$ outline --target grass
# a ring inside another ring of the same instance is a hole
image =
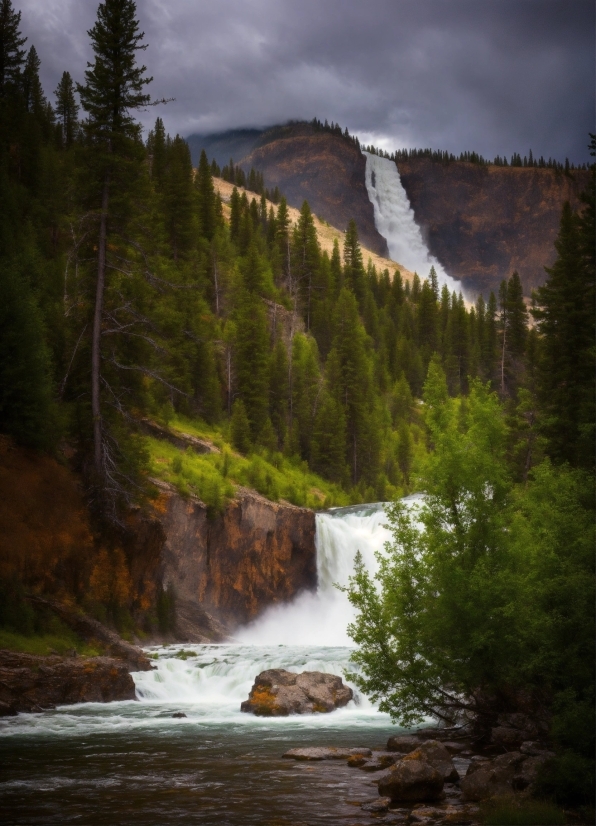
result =
[[[518,801],[507,800],[505,801],[496,801],[485,806],[482,812],[482,823],[486,826],[563,826],[566,822],[565,814],[562,809],[547,801],[529,800]]]
[[[16,652],[42,656],[57,654],[64,655],[74,650],[81,656],[99,656],[102,652],[99,647],[90,645],[69,629],[65,628],[57,633],[52,629],[49,633],[29,635],[14,632],[4,629],[0,629],[0,649]]]
[[[255,489],[260,494],[273,501],[285,500],[295,505],[317,510],[357,503],[361,500],[343,491],[341,487],[325,480],[310,470],[306,463],[287,458],[280,453],[264,450],[244,457],[232,450],[222,434],[198,422],[191,424],[179,419],[168,424],[172,429],[209,439],[221,449],[221,454],[197,454],[191,449],[183,451],[167,442],[151,437],[146,438],[152,475],[170,483],[184,496],[195,495],[214,513],[222,512],[228,500],[233,498],[236,486],[243,486]]]

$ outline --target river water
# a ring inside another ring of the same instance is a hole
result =
[[[240,703],[247,697],[256,674],[268,668],[285,668],[292,671],[317,670],[342,675],[350,685],[350,641],[345,629],[353,615],[347,597],[333,586],[348,583],[357,549],[371,570],[376,568],[375,552],[390,538],[382,505],[371,505],[317,515],[318,592],[300,595],[293,603],[269,611],[255,623],[240,630],[232,643],[217,645],[172,645],[148,649],[155,658],[155,671],[134,673],[138,701],[70,706],[41,714],[23,714],[0,721],[0,821],[5,824],[150,824],[218,824],[222,826],[370,823],[370,817],[358,807],[360,802],[378,797],[370,775],[347,767],[344,761],[304,763],[281,759],[284,752],[295,746],[318,745],[381,747],[398,728],[359,693],[347,707],[328,714],[267,719],[240,713]],[[171,717],[181,711],[186,717]]]

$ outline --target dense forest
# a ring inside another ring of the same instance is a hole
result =
[[[398,270],[378,272],[364,260],[355,222],[347,226],[344,248],[322,253],[308,202],[293,226],[284,197],[267,191],[259,173],[240,174],[232,162],[221,174],[259,194],[257,198],[235,188],[228,206],[217,194],[212,176],[220,170],[203,154],[195,170],[185,140],[168,135],[161,116],[145,140],[134,112],[155,104],[146,92],[151,79],[137,59],[145,47],[132,2],[106,2],[90,34],[94,57],[79,84],[66,71],[50,99],[40,83],[40,59],[20,29],[20,15],[9,0],[0,2],[0,431],[22,445],[67,459],[84,481],[87,500],[113,568],[126,578],[126,560],[109,545],[129,506],[151,501],[152,447],[143,430],[144,420],[204,427],[230,448],[210,474],[184,473],[184,457],[171,459],[180,487],[218,508],[234,492],[229,467],[249,456],[245,480],[269,495],[312,506],[395,499],[422,486],[438,507],[428,519],[428,595],[435,592],[465,594],[462,602],[439,606],[419,635],[420,652],[401,639],[411,658],[400,677],[375,674],[373,654],[368,689],[382,697],[402,677],[400,714],[445,713],[429,682],[416,681],[417,654],[437,667],[433,677],[469,694],[483,686],[503,695],[505,686],[542,688],[541,702],[558,705],[555,730],[564,763],[550,784],[576,788],[575,799],[585,799],[592,744],[585,735],[594,699],[590,667],[591,591],[594,449],[594,190],[586,194],[579,215],[564,207],[555,262],[528,309],[516,272],[505,278],[498,293],[471,305],[439,284],[434,270],[404,281]],[[498,643],[487,618],[504,617],[526,587],[525,635],[514,622]],[[358,642],[373,649],[380,643],[367,637],[377,605],[366,605],[367,576],[360,570],[359,600],[367,623],[355,631]],[[393,617],[427,613],[428,605],[388,602]],[[437,663],[446,651],[462,669],[455,674]],[[284,488],[273,472],[311,480]],[[403,582],[424,579],[422,572],[397,570]],[[447,565],[440,549],[447,543],[459,567]],[[515,548],[502,546],[503,529],[515,536]],[[491,565],[481,564],[487,548],[494,548]],[[524,568],[528,581],[508,575]],[[457,509],[471,490],[467,512]],[[412,538],[410,563],[418,557]]]

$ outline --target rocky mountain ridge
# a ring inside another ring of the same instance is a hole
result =
[[[580,206],[579,194],[587,187],[589,172],[576,169],[568,174],[551,168],[493,166],[458,161],[443,163],[423,157],[398,162],[401,180],[431,254],[437,258],[451,276],[460,280],[468,293],[497,291],[501,280],[518,270],[526,294],[545,281],[544,267],[552,264],[563,202],[569,200],[573,208]],[[364,182],[365,158],[353,142],[332,132],[317,130],[309,123],[293,123],[264,130],[239,130],[212,136],[193,136],[189,139],[195,163],[202,148],[219,158],[231,146],[247,154],[234,158],[246,171],[253,167],[262,172],[268,187],[279,187],[291,206],[298,208],[307,199],[313,212],[339,229],[344,229],[351,218],[356,220],[362,244],[382,256],[387,256],[387,243],[375,227],[373,210]]]

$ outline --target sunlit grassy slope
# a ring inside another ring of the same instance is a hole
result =
[[[215,512],[222,510],[228,500],[233,498],[236,486],[250,487],[272,501],[284,500],[298,506],[319,509],[353,504],[363,500],[357,491],[348,492],[309,470],[306,462],[286,457],[279,452],[273,452],[262,448],[247,456],[239,455],[230,445],[224,432],[197,421],[176,417],[167,423],[170,430],[195,436],[212,442],[222,452],[207,454],[197,454],[191,448],[183,450],[161,439],[146,437],[152,476],[172,484],[183,496],[195,495]]]

